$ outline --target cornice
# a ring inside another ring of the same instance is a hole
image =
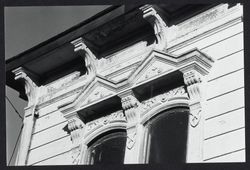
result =
[[[184,47],[189,45],[201,39],[209,36],[226,28],[236,24],[242,22],[242,17],[243,15],[242,10],[242,6],[240,5],[236,5],[236,6],[229,9],[227,4],[222,4],[200,14],[184,22],[169,28],[169,31],[173,33],[171,40],[169,41],[169,45],[167,51],[169,52],[173,52]],[[184,31],[187,26],[192,31],[187,31],[187,30],[184,32],[180,30],[183,29]],[[196,24],[200,22],[205,22],[202,24]],[[203,18],[206,16],[207,20]],[[209,17],[210,15],[214,17]]]
[[[156,80],[158,78],[179,70],[181,71],[193,69],[198,71],[202,75],[208,74],[210,68],[211,68],[213,61],[210,57],[201,52],[197,49],[193,49],[183,55],[177,56],[165,53],[161,51],[153,50],[136,69],[129,77],[130,77],[127,81],[116,83],[108,80],[104,77],[97,76],[88,86],[81,90],[79,94],[69,105],[59,106],[60,110],[66,115],[89,107],[95,104],[115,96],[119,96],[123,93],[134,88],[146,83]],[[160,67],[165,70],[160,72],[156,71],[151,74],[152,70],[154,70],[157,65],[161,65]],[[99,92],[99,97],[96,96],[94,91],[99,88],[105,88]],[[88,98],[95,98],[95,100],[88,102]],[[101,95],[101,93],[106,93],[107,91],[107,95]],[[158,63],[154,66],[154,63]],[[148,74],[150,76],[144,76]]]

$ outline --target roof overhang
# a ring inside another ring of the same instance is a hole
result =
[[[103,57],[120,49],[129,44],[134,43],[141,37],[143,37],[148,40],[154,37],[153,30],[149,23],[142,18],[142,13],[139,9],[140,5],[130,5],[128,6],[121,5],[117,6],[112,6],[90,18],[64,32],[10,59],[6,60],[6,84],[12,88],[20,92],[20,97],[25,99],[23,83],[15,81],[13,70],[19,67],[25,68],[32,79],[37,85],[43,85],[53,81],[73,71],[78,71],[85,72],[84,64],[84,60],[74,52],[74,47],[70,42],[77,38],[82,37],[87,45],[95,54],[99,58]],[[175,24],[212,6],[207,4],[192,5],[182,4],[167,4],[163,5],[156,5],[163,14],[169,25]]]

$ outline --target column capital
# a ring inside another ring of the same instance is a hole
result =
[[[71,153],[72,163],[75,164],[79,164],[81,162],[81,158],[85,149],[83,146],[82,139],[84,131],[85,124],[83,122],[79,117],[75,115],[69,118],[68,119],[68,128],[70,133],[72,144]]]
[[[139,105],[139,102],[132,91],[132,90],[128,91],[127,91],[119,95],[121,99],[122,107],[125,113],[125,115],[127,119],[128,124],[127,128],[129,128],[135,126],[138,122],[139,117],[139,113],[137,113],[137,109]]]
[[[70,132],[71,136],[71,139],[74,146],[76,144],[77,145],[80,141],[81,136],[82,138],[82,131],[85,125],[81,119],[77,117],[70,117],[72,118],[68,119],[68,128]]]
[[[202,99],[202,94],[201,87],[202,77],[200,73],[195,70],[191,70],[183,73],[184,83],[186,84],[188,93],[190,98],[190,104],[200,103]]]
[[[190,71],[183,72],[184,83],[188,86],[196,83],[201,83],[202,81],[202,77],[200,73],[195,70],[188,70]]]

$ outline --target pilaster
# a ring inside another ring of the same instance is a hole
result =
[[[85,125],[80,118],[79,118],[77,113],[73,114],[70,114],[70,117],[66,117],[68,121],[68,128],[71,136],[72,146],[71,152],[72,164],[81,164],[81,159],[85,152],[87,148],[87,146],[82,142],[83,140],[83,134],[85,126]]]
[[[203,160],[202,155],[203,157],[203,141],[204,115],[204,103],[203,99],[204,97],[202,88],[203,84],[202,79],[202,75],[197,71],[193,69],[191,70],[185,70],[183,73],[184,83],[186,84],[189,97],[189,106],[190,110],[189,121],[188,131],[187,148],[187,153],[186,162],[189,163],[193,163],[202,162]]]
[[[15,80],[22,81],[24,84],[25,88],[25,92],[27,96],[28,100],[28,104],[24,112],[23,129],[20,141],[20,145],[16,161],[16,165],[26,165],[27,163],[29,147],[30,147],[31,138],[34,124],[36,115],[38,115],[38,113],[36,109],[36,105],[38,100],[39,94],[39,88],[28,75],[26,70],[24,68],[20,67],[12,71],[15,75]]]
[[[139,163],[139,158],[140,150],[142,142],[141,143],[142,137],[142,130],[143,128],[141,124],[139,124],[139,116],[140,116],[138,108],[139,102],[134,95],[132,91],[128,91],[120,95],[123,109],[124,109],[126,120],[127,118],[127,139],[125,155],[124,163],[127,164],[132,164]]]

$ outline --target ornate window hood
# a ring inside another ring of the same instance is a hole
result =
[[[197,49],[191,50],[179,56],[175,56],[162,51],[153,49],[144,59],[136,69],[130,74],[126,80],[116,83],[102,76],[97,71],[86,75],[90,77],[81,89],[76,97],[71,100],[68,104],[62,106],[58,106],[60,111],[69,122],[69,125],[73,123],[76,126],[70,130],[73,144],[72,151],[72,156],[77,164],[86,164],[86,156],[88,144],[95,137],[104,132],[114,129],[127,129],[127,139],[125,157],[125,163],[145,162],[144,158],[140,157],[144,143],[143,144],[144,127],[145,123],[151,118],[162,111],[169,108],[176,107],[187,107],[190,109],[189,120],[188,137],[187,141],[188,145],[186,159],[187,162],[198,162],[202,161],[202,139],[203,121],[199,121],[204,117],[202,111],[203,100],[201,95],[202,89],[202,77],[208,74],[214,60]],[[82,48],[82,50],[88,53],[86,48]],[[87,130],[93,126],[94,130]],[[119,112],[119,117],[117,120],[117,112]],[[87,54],[84,58],[91,56]],[[80,49],[77,44],[76,48]]]
[[[141,63],[129,77],[127,80],[117,83],[111,81],[102,76],[97,74],[94,80],[88,84],[84,86],[77,96],[71,102],[66,105],[59,107],[61,112],[67,117],[71,117],[71,114],[75,114],[80,111],[92,109],[105,107],[105,103],[115,102],[119,106],[120,100],[117,96],[127,91],[133,91],[140,95],[142,90],[150,83],[154,83],[157,89],[157,84],[161,84],[161,82],[166,82],[170,84],[171,80],[176,79],[174,78],[180,79],[181,77],[183,83],[183,73],[193,70],[197,72],[202,75],[207,75],[211,67],[213,62],[212,58],[201,52],[197,49],[194,49],[179,56],[175,56],[161,51],[156,50],[152,50],[151,52]]]

